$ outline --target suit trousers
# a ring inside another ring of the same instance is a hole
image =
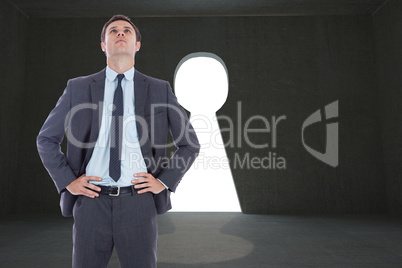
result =
[[[91,198],[81,195],[78,198],[74,206],[73,211],[74,222],[73,229],[73,268],[100,268],[107,267],[111,257],[113,249],[115,246],[121,268],[152,268],[156,267],[157,254],[157,238],[158,234],[157,225],[157,215],[152,193],[149,192],[138,195],[134,187],[132,193],[124,193],[116,197],[103,194],[95,198]]]

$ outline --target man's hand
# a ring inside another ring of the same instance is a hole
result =
[[[89,183],[89,181],[100,181],[103,179],[102,178],[94,176],[88,176],[87,178],[86,174],[84,174],[69,184],[66,188],[71,194],[76,195],[83,195],[92,198],[98,197],[99,195],[98,193],[94,192],[94,191],[101,191],[101,189],[97,186],[93,184]],[[92,191],[86,188],[89,188],[93,190],[95,190],[93,191]]]
[[[138,191],[138,194],[146,193],[147,192],[151,192],[155,194],[159,194],[161,192],[165,189],[166,189],[160,181],[155,178],[150,174],[149,173],[141,172],[142,173],[138,173],[134,174],[134,177],[144,177],[142,178],[135,179],[131,181],[134,185],[135,190],[136,189],[142,189]]]

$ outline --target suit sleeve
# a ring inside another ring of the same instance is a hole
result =
[[[191,166],[199,153],[200,147],[197,137],[184,109],[180,106],[175,95],[173,93],[169,83],[166,83],[167,89],[167,108],[169,130],[172,136],[175,145],[177,149],[168,162],[166,166],[158,176],[161,181],[169,187],[169,190],[174,192],[181,179]]]
[[[76,178],[76,176],[70,166],[65,156],[61,150],[61,146],[60,145],[63,140],[66,129],[65,123],[71,107],[71,83],[69,80],[63,94],[59,99],[54,109],[50,113],[41,129],[37,138],[37,146],[38,152],[44,166],[53,180],[59,193]]]

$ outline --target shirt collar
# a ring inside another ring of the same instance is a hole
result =
[[[106,76],[109,81],[114,81],[116,78],[118,74],[118,73],[113,70],[108,66],[106,68]],[[133,80],[134,76],[134,67],[131,68],[125,72],[124,71],[125,79],[129,80]]]

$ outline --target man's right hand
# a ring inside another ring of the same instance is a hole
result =
[[[66,188],[71,194],[76,195],[83,195],[92,198],[98,197],[100,195],[96,192],[98,192],[102,190],[97,186],[91,183],[88,182],[91,181],[100,181],[103,179],[102,178],[94,176],[88,176],[87,178],[86,174],[84,174],[69,184]],[[93,190],[91,190],[87,189],[89,188]]]

